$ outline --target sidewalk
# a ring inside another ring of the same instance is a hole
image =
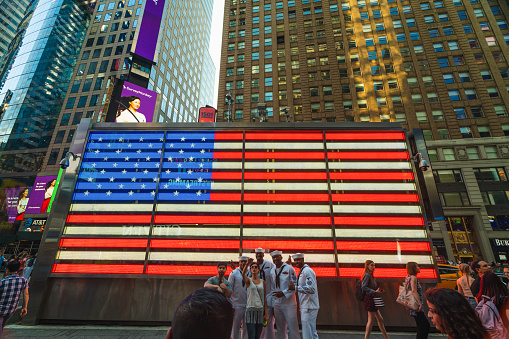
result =
[[[89,338],[114,339],[118,338],[139,339],[161,339],[165,338],[168,327],[138,327],[116,326],[71,326],[49,325],[28,326],[20,325],[8,325],[4,330],[3,338],[48,338],[52,337],[63,338]],[[364,333],[357,331],[325,331],[318,331],[320,339],[364,339]],[[414,339],[416,334],[410,333],[399,333],[389,332],[390,338],[403,339]],[[378,339],[384,337],[377,331],[373,331],[371,338]],[[446,338],[439,334],[430,334],[428,338]]]

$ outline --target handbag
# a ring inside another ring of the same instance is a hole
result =
[[[403,283],[399,288],[399,294],[396,300],[396,302],[404,306],[409,309],[416,311],[419,309],[419,304],[416,299],[412,292],[408,289],[405,283]]]
[[[382,297],[373,297],[374,305],[378,308],[383,307],[385,306],[383,301]]]

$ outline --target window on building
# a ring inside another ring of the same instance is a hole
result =
[[[484,146],[484,148],[486,155],[488,159],[493,159],[498,158],[498,155],[497,150],[495,146]]]
[[[468,159],[473,160],[479,159],[479,151],[477,147],[468,147],[466,148],[467,154]]]
[[[454,108],[455,114],[456,114],[456,118],[460,120],[461,119],[466,119],[466,113],[464,108]]]
[[[483,191],[481,192],[483,200],[483,201],[485,205],[508,205],[509,201],[509,191]]]
[[[449,170],[434,170],[433,172],[434,178],[436,183],[458,183],[463,182],[463,180],[461,172],[459,169],[453,169]]]
[[[439,195],[441,202],[443,206],[469,206],[470,204],[467,193],[465,192],[445,192],[443,193],[439,193]]]
[[[460,133],[461,133],[463,138],[471,138],[473,137],[472,132],[470,127],[460,127]]]

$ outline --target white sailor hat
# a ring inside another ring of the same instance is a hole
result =
[[[282,255],[282,251],[276,250],[270,253],[271,257],[273,257],[277,255]]]
[[[239,256],[239,261],[244,261],[245,260],[246,261],[250,258],[248,256],[242,255],[243,256]]]
[[[291,257],[295,260],[296,259],[304,259],[304,254],[300,253],[297,253]]]
[[[256,248],[255,251],[255,253],[263,253],[266,251],[262,248]]]

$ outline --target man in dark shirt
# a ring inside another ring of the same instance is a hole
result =
[[[503,270],[505,277],[503,277],[502,281],[504,282],[506,286],[509,286],[509,266],[504,266]]]
[[[219,262],[218,265],[218,275],[210,278],[205,282],[204,287],[207,288],[215,289],[224,294],[228,298],[230,298],[232,293],[230,284],[227,279],[224,278],[227,268],[227,264],[224,262]]]
[[[20,316],[23,317],[27,314],[27,306],[29,298],[28,287],[28,283],[26,279],[18,275],[18,272],[20,268],[20,261],[12,261],[7,264],[6,271],[6,277],[0,281],[0,319],[1,323],[0,332],[0,338],[2,335],[3,329],[17,308],[21,294],[23,294],[23,304]]]
[[[484,274],[491,271],[491,267],[490,266],[487,262],[480,260],[476,260],[474,261],[473,261],[471,266],[472,270],[478,274],[478,278],[475,279],[470,288],[473,295],[473,296],[477,298],[478,294],[479,294],[480,290],[481,279]]]

